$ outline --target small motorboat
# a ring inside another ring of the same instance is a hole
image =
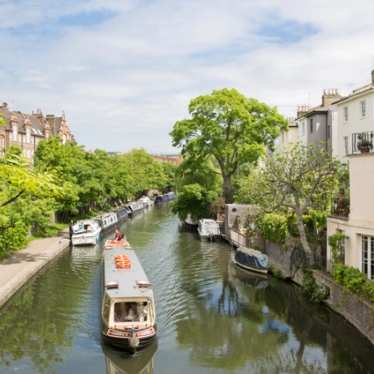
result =
[[[109,248],[104,251],[104,276],[102,306],[101,314],[102,322],[102,334],[105,341],[112,345],[123,349],[132,353],[150,344],[154,339],[156,335],[156,317],[154,297],[152,286],[148,279],[134,250],[127,248],[114,246],[110,250]]]
[[[198,224],[198,228],[197,230],[201,240],[214,240],[220,237],[221,233],[219,225],[215,220],[211,219],[201,219]]]
[[[82,245],[96,245],[100,238],[101,228],[97,221],[92,219],[82,220],[75,223],[71,228],[71,241],[73,246]]]
[[[244,247],[240,247],[232,253],[232,262],[236,265],[244,269],[255,272],[264,274],[268,274],[269,263],[268,256],[260,251],[253,249]]]

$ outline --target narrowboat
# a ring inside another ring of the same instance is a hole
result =
[[[221,235],[219,224],[214,220],[212,219],[200,219],[198,225],[198,229],[197,229],[199,236],[201,240],[214,240],[220,237]]]
[[[127,248],[116,246],[108,246],[104,251],[104,265],[103,292],[101,313],[102,325],[102,333],[104,341],[112,345],[133,353],[137,350],[149,345],[156,336],[156,315],[154,297],[152,286],[148,279],[134,250]]]
[[[100,238],[101,228],[99,224],[96,220],[90,219],[82,220],[77,222],[71,226],[71,241],[73,246],[82,245],[96,245]]]
[[[129,213],[130,209],[127,207],[121,207],[116,211],[118,222],[122,222],[127,220],[129,217]]]
[[[170,201],[175,199],[176,197],[176,196],[174,192],[169,192],[167,193],[162,195],[158,195],[155,199],[155,204],[158,204]]]
[[[153,199],[152,201],[148,196],[143,196],[137,201],[140,202],[142,204],[143,204],[144,209],[147,209],[154,205]]]
[[[109,212],[104,214],[99,217],[99,220],[101,224],[102,230],[103,233],[107,233],[107,232],[112,230],[118,223],[118,219],[117,214],[113,212]]]
[[[232,254],[232,262],[236,265],[246,270],[264,274],[267,274],[269,265],[268,256],[261,252],[250,248],[242,247],[238,247]]]
[[[142,203],[138,201],[134,201],[129,203],[128,202],[127,206],[130,210],[131,211],[130,216],[133,216],[142,211],[143,211],[144,207],[143,203]]]

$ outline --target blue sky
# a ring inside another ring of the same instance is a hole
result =
[[[298,104],[318,105],[323,88],[337,88],[344,93],[368,81],[374,62],[372,47],[374,28],[371,18],[373,7],[370,1],[358,0],[352,8],[350,2],[333,0],[327,3],[321,0],[304,2],[287,0],[248,1],[230,0],[183,1],[117,0],[0,0],[0,101],[7,101],[12,109],[28,112],[39,108],[46,113],[60,113],[64,111],[79,142],[91,149],[102,148],[113,151],[125,151],[134,147],[143,147],[153,152],[173,152],[168,134],[176,121],[187,116],[187,104],[192,97],[223,87],[235,87],[248,96],[255,97],[279,108],[284,115],[293,115]]]

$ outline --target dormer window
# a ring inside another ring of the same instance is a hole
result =
[[[364,100],[360,102],[361,114],[362,117],[366,117],[366,100]]]

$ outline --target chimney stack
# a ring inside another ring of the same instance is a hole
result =
[[[309,106],[307,105],[298,105],[297,108],[297,118],[298,118],[303,115],[309,111]]]
[[[339,94],[337,89],[325,89],[322,96],[322,106],[325,107],[329,107],[332,103],[342,97],[341,96],[340,94]]]

